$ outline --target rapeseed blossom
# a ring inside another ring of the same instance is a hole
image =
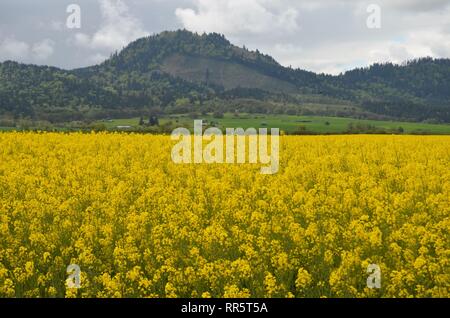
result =
[[[112,133],[87,134],[27,133],[0,133],[0,297],[449,297],[450,277],[450,138],[442,136],[360,136],[280,137],[280,165],[277,175],[261,175],[259,166],[249,164],[177,165],[171,161],[171,137]],[[368,264],[377,264],[382,271],[381,289],[367,288]],[[76,263],[81,269],[81,289],[68,288],[66,267]]]

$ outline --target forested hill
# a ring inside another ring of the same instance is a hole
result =
[[[316,107],[323,114],[336,115],[335,105],[341,105],[350,116],[375,116],[420,121],[427,120],[450,122],[450,60],[427,58],[411,61],[404,65],[378,64],[362,69],[356,69],[337,76],[330,76],[282,66],[270,56],[233,45],[224,36],[215,33],[200,35],[183,30],[171,32],[166,32],[134,41],[120,52],[114,54],[104,63],[94,66],[70,71],[51,67],[20,64],[12,61],[0,63],[0,117],[48,119],[54,121],[62,121],[109,116],[124,116],[148,113],[154,110],[172,112],[200,111],[218,107],[223,111],[236,109],[238,104],[258,105],[252,110],[275,113],[292,112],[300,114],[306,110],[314,112]]]
[[[450,96],[450,59],[441,59],[424,58],[410,61],[400,66],[389,63],[385,64],[375,64],[368,68],[356,69],[335,78],[336,85],[351,91],[355,100],[359,101],[365,109],[378,113],[382,113],[397,117],[422,119],[427,118],[439,118],[443,121],[449,122]]]

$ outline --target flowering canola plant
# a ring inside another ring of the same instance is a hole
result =
[[[450,138],[442,136],[331,136],[298,137],[282,136],[280,142],[280,169],[276,175],[261,175],[259,166],[250,164],[176,165],[170,159],[172,143],[169,136],[105,133],[93,134],[23,133],[0,133],[0,297],[450,297]],[[76,263],[81,270],[81,288],[68,288],[66,267]],[[369,288],[367,266],[377,264],[381,273],[381,288]]]

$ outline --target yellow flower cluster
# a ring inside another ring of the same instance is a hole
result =
[[[106,134],[1,133],[0,138],[0,297],[450,297],[450,138],[429,136],[358,136],[280,137],[280,169],[277,175],[261,175],[259,166],[250,164],[176,165],[170,160],[172,143],[169,137],[127,134]],[[66,267],[75,263],[81,268],[81,289],[66,288]],[[368,288],[369,264],[380,266],[381,288]]]

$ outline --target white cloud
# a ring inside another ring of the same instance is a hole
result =
[[[125,3],[121,0],[99,0],[102,18],[102,24],[100,29],[91,36],[83,33],[79,33],[75,35],[75,44],[82,47],[95,50],[99,49],[104,50],[115,50],[120,49],[128,44],[132,41],[149,34],[143,28],[140,22],[129,13],[129,9]]]
[[[0,41],[0,60],[2,61],[6,60],[25,61],[40,61],[45,60],[52,56],[54,52],[54,41],[49,39],[45,39],[32,45],[25,42],[8,37]]]
[[[428,29],[430,30],[422,30],[414,32],[409,35],[409,40],[421,46],[429,49],[431,53],[430,54],[431,56],[443,58],[450,57],[450,34],[438,31],[440,30]]]
[[[276,58],[281,63],[286,66],[290,65],[319,73],[323,73],[336,75],[356,67],[361,67],[376,63],[390,62],[399,64],[410,59],[428,56],[438,57],[431,49],[429,43],[422,42],[415,39],[411,36],[402,43],[390,40],[383,40],[375,41],[369,40],[357,42],[347,41],[349,42],[333,43],[325,47],[321,46],[305,48],[291,45],[282,45],[278,44],[267,48],[267,52]]]
[[[374,49],[369,52],[369,62],[387,62],[400,63],[410,59],[424,57],[444,58],[450,56],[450,35],[438,32],[440,30],[431,29],[426,30],[411,31],[401,43],[393,41],[387,42],[382,46],[380,45],[378,49]]]
[[[223,33],[227,35],[235,35],[241,33],[254,33],[258,34],[266,32],[276,33],[279,32],[292,32],[298,30],[299,26],[297,22],[298,12],[296,8],[289,6],[278,6],[266,0],[194,0],[195,9],[189,8],[177,8],[175,14],[184,27],[189,30],[199,32],[216,32]]]
[[[55,42],[49,39],[46,39],[33,45],[31,49],[31,53],[32,53],[34,58],[38,60],[45,60],[52,56],[54,52],[54,48]]]
[[[2,42],[0,39],[0,60],[20,60],[28,58],[30,46],[26,42],[19,41],[13,38],[5,38]]]

